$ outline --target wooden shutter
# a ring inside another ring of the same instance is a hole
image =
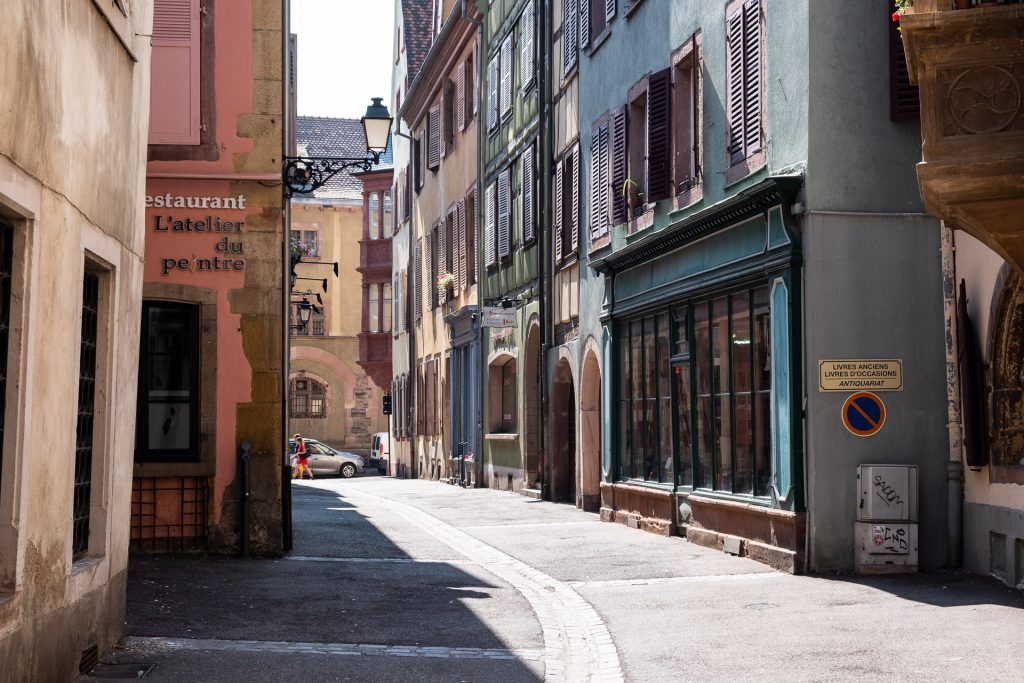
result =
[[[440,159],[440,105],[435,105],[429,110],[427,127],[428,141],[427,165],[431,170],[435,170],[439,167]]]
[[[563,223],[564,219],[563,204],[564,198],[563,175],[563,163],[561,160],[556,163],[554,173],[554,241],[553,256],[556,264],[561,262],[563,258],[563,249],[564,245],[563,234]]]
[[[603,235],[601,221],[602,208],[600,202],[600,184],[601,169],[600,146],[600,125],[595,125],[592,129],[591,135],[590,158],[589,162],[590,182],[590,237],[592,241]]]
[[[467,246],[466,253],[466,270],[467,286],[472,285],[476,283],[476,272],[475,268],[477,260],[476,252],[477,236],[477,228],[478,224],[476,211],[478,206],[476,190],[475,189],[467,196],[465,213]]]
[[[577,21],[577,0],[563,0],[563,21],[562,25],[563,31],[562,41],[563,47],[563,75],[567,73],[576,65],[577,53],[577,42],[579,38],[578,26],[582,24],[582,16],[579,17],[579,25]],[[585,5],[590,0],[583,0]]]
[[[413,289],[415,318],[417,321],[422,318],[423,303],[422,288],[422,263],[423,259],[422,248],[422,240],[418,240],[416,246],[415,252],[414,277]]]
[[[469,243],[467,236],[466,207],[466,200],[460,200],[457,207],[457,223],[459,251],[457,260],[458,262],[458,290],[466,290],[468,281],[468,274],[467,269],[469,261],[469,257],[468,253]]]
[[[425,145],[425,131],[421,131],[417,137],[415,142],[416,172],[415,186],[417,193],[423,188],[426,172],[426,161],[427,151]],[[411,212],[411,203],[410,205],[410,214]]]
[[[605,0],[605,16],[606,22],[612,19],[616,16],[617,0]]]
[[[448,229],[450,218],[450,214],[441,220],[443,221],[438,225],[438,253],[437,257],[438,265],[438,277],[447,272],[450,272],[447,267],[448,266],[450,242]]]
[[[760,0],[746,0],[743,7],[743,19],[744,29],[743,33],[744,89],[744,152],[746,157],[760,150],[762,145],[762,58],[761,13]]]
[[[590,42],[590,5],[593,0],[575,0],[579,3],[579,14],[578,35],[580,48],[586,48]],[[570,20],[567,16],[567,22]]]
[[[571,244],[572,252],[578,254],[579,246],[579,237],[580,229],[579,225],[580,186],[580,147],[578,141],[572,149],[571,208],[570,206],[571,228]]]
[[[159,0],[154,7],[151,65],[151,101],[150,105],[149,144],[200,145],[201,124],[200,105],[200,21],[199,0]]]
[[[498,121],[499,64],[498,56],[496,55],[488,62],[488,121],[487,126],[488,130],[493,130],[497,127]]]
[[[485,233],[484,237],[485,265],[490,266],[495,263],[495,212],[496,182],[487,186],[485,193],[484,216],[484,229]]]
[[[505,39],[502,44],[500,54],[501,61],[500,66],[500,84],[501,90],[500,97],[501,113],[502,117],[506,116],[512,110],[513,102],[512,98],[513,80],[513,37],[510,33]]]
[[[672,97],[671,68],[666,68],[651,75],[648,80],[647,99],[647,172],[648,184],[646,201],[652,202],[661,200],[672,196],[672,130],[671,103]]]
[[[464,102],[464,119],[467,126],[472,119],[476,108],[477,78],[474,66],[473,56],[471,53],[463,65],[464,81],[466,85],[466,96]]]
[[[728,132],[728,152],[730,165],[737,163],[745,158],[743,143],[744,139],[743,128],[744,119],[743,112],[743,15],[741,6],[737,6],[727,18],[727,94]]]
[[[432,310],[436,308],[438,304],[438,290],[436,283],[439,275],[438,268],[439,255],[438,234],[439,223],[435,223],[431,229],[427,237],[427,244],[426,261],[429,271],[429,278],[427,286],[428,298],[428,307]]]
[[[450,95],[447,81],[442,85],[441,92],[439,115],[439,159],[445,159],[449,152],[448,148],[449,138],[448,132],[451,121],[451,108]]]
[[[610,201],[610,217],[612,226],[626,221],[628,204],[626,199],[622,195],[622,189],[627,177],[628,140],[627,136],[626,109],[624,107],[612,112],[609,123],[611,143],[610,152],[610,188],[603,188],[609,193]]]
[[[455,122],[457,131],[463,131],[465,127],[466,123],[465,98],[466,94],[465,90],[466,70],[461,63],[456,69],[455,78]]]
[[[498,257],[503,259],[511,255],[510,184],[510,171],[507,167],[498,177],[498,195],[497,204],[498,222],[497,229]]]
[[[898,22],[892,22],[887,15],[885,20],[889,27],[890,79],[890,116],[893,121],[915,120],[920,117],[919,88],[911,83],[909,73],[903,41],[898,30]]]
[[[527,91],[534,82],[535,52],[535,41],[536,25],[533,0],[529,0],[525,7],[521,16],[520,45],[520,78],[521,88],[523,92]]]
[[[523,219],[523,236],[524,242],[530,242],[536,237],[534,214],[534,148],[531,144],[524,152],[521,159],[522,175]]]

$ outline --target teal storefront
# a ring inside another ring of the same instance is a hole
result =
[[[604,366],[610,369],[604,391],[602,517],[663,533],[679,533],[696,542],[718,547],[740,543],[745,554],[793,571],[801,571],[805,519],[800,395],[800,240],[791,218],[791,202],[802,181],[789,177],[768,179],[714,206],[633,241],[590,265],[609,278],[604,313]]]

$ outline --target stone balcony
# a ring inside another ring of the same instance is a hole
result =
[[[920,188],[927,210],[953,227],[970,233],[1001,255],[1020,272],[1024,273],[1024,83],[1024,4],[985,4],[965,9],[953,9],[951,0],[918,0],[900,22],[911,78],[920,88],[921,123],[923,140],[922,160],[917,167]]]

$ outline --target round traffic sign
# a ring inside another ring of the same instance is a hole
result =
[[[847,398],[842,407],[841,415],[843,423],[847,430],[857,436],[866,437],[876,434],[884,425],[886,417],[886,412],[883,402],[876,394],[869,392],[858,392]]]

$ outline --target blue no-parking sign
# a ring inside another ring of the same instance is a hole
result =
[[[878,396],[870,392],[859,392],[852,395],[844,402],[841,412],[842,421],[847,430],[857,436],[865,437],[874,435],[881,429],[885,422],[886,412],[884,404]]]

